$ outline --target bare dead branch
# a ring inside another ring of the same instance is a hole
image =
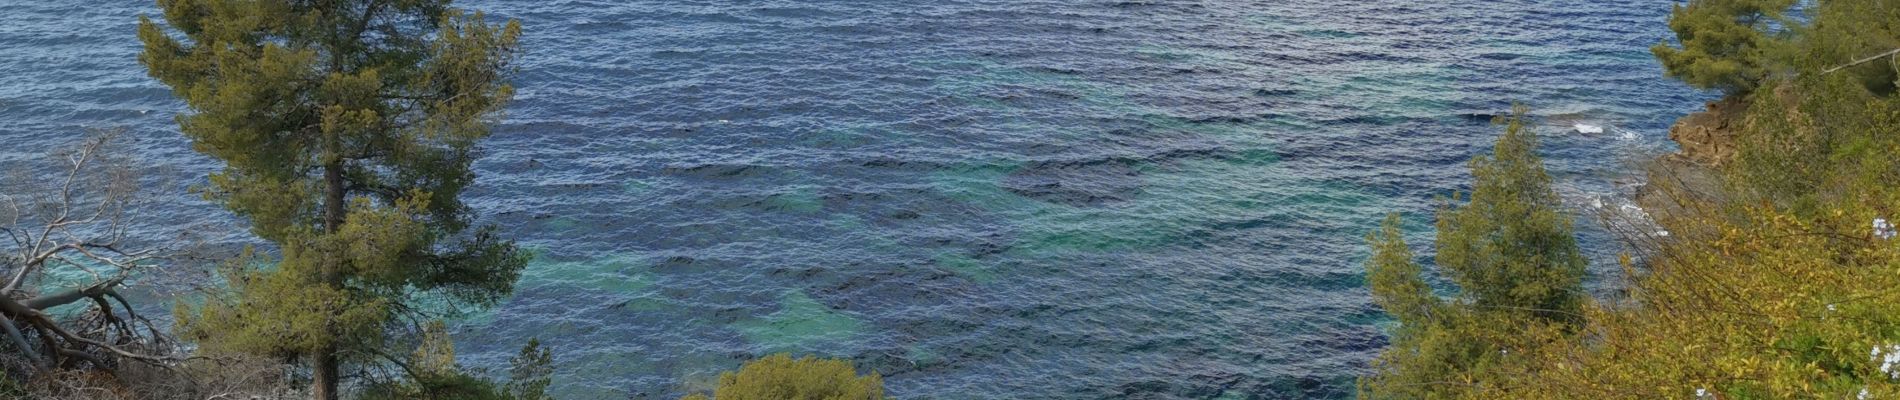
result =
[[[1884,58],[1900,55],[1900,47],[1892,50],[1868,57],[1860,59],[1841,65],[1829,68],[1823,71],[1822,75],[1830,74],[1840,70],[1874,61]]]
[[[132,302],[119,293],[133,277],[156,266],[166,248],[125,248],[130,219],[125,212],[138,200],[134,173],[108,154],[108,145],[118,132],[108,131],[90,135],[73,150],[56,155],[57,171],[43,180],[29,172],[16,172],[0,194],[6,204],[0,210],[0,230],[5,232],[0,268],[6,279],[0,290],[0,332],[39,370],[88,367],[94,371],[115,372],[125,359],[168,369],[185,360],[157,326],[138,314]],[[63,269],[91,274],[91,279],[75,284],[53,281],[47,274]],[[46,310],[69,305],[86,307],[86,311],[73,316],[53,317]]]
[[[36,368],[40,366],[40,360],[38,356],[31,351],[31,346],[26,340],[17,326],[9,319],[0,318],[0,328],[4,328],[6,334],[10,342],[20,349],[22,353],[31,361]]]

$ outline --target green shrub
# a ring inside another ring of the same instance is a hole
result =
[[[843,360],[821,359],[809,356],[797,359],[782,353],[749,362],[736,372],[722,373],[712,397],[721,400],[878,400],[884,398],[881,377],[875,373],[859,376],[850,362]],[[707,400],[705,393],[686,396],[683,400]]]

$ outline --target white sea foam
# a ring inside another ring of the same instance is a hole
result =
[[[1639,135],[1635,131],[1626,129],[1616,128],[1611,128],[1618,133],[1618,139],[1625,141],[1633,141],[1638,139]]]

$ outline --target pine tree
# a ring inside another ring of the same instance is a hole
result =
[[[209,351],[230,351],[298,359],[309,364],[315,398],[336,399],[342,365],[373,362],[402,314],[426,313],[429,305],[488,307],[509,293],[527,257],[488,227],[471,228],[472,212],[458,197],[471,182],[476,143],[490,134],[490,125],[513,93],[507,81],[520,30],[516,21],[493,25],[480,13],[464,13],[443,0],[158,0],[165,24],[141,16],[139,36],[145,46],[139,61],[191,109],[176,120],[195,150],[225,164],[223,170],[210,176],[204,194],[249,222],[253,233],[277,247],[274,261],[255,251],[223,269],[232,291],[197,304],[179,304],[178,333]]]
[[[1474,182],[1465,206],[1453,209],[1448,203],[1439,212],[1436,262],[1447,277],[1457,284],[1470,306],[1483,310],[1524,311],[1546,320],[1573,322],[1585,298],[1580,288],[1587,263],[1576,242],[1571,215],[1564,211],[1540,156],[1535,153],[1539,141],[1534,131],[1524,125],[1525,108],[1519,106],[1505,123],[1504,135],[1497,140],[1491,157],[1479,156],[1469,162]]]
[[[1796,0],[1691,0],[1685,5],[1675,5],[1668,26],[1676,33],[1680,47],[1657,43],[1651,50],[1664,67],[1666,75],[1679,79],[1692,86],[1704,89],[1719,89],[1731,94],[1745,94],[1753,90],[1769,72],[1770,61],[1791,30],[1798,25],[1784,15],[1796,4]]]
[[[1362,398],[1462,398],[1482,390],[1490,369],[1509,360],[1513,351],[1522,352],[1564,337],[1583,321],[1580,316],[1586,300],[1581,287],[1586,264],[1572,233],[1572,220],[1563,210],[1536,150],[1536,134],[1524,124],[1525,108],[1517,107],[1490,157],[1480,156],[1469,162],[1475,181],[1469,198],[1453,198],[1438,211],[1436,267],[1461,290],[1455,299],[1440,299],[1433,291],[1403,237],[1398,215],[1389,216],[1381,229],[1368,237],[1373,252],[1367,263],[1368,281],[1375,301],[1397,321],[1391,346],[1373,362],[1373,372],[1359,383]],[[1460,199],[1468,202],[1459,208],[1451,205]]]

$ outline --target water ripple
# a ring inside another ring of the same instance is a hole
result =
[[[460,325],[461,355],[472,364],[498,363],[528,336],[540,337],[558,352],[556,391],[570,398],[673,397],[760,353],[791,350],[851,358],[886,375],[891,393],[903,398],[1237,399],[1347,397],[1364,362],[1383,345],[1382,316],[1363,290],[1361,237],[1385,211],[1408,212],[1413,243],[1427,243],[1433,198],[1465,183],[1464,160],[1482,150],[1496,131],[1485,123],[1517,100],[1531,103],[1541,115],[1640,133],[1635,144],[1548,129],[1552,168],[1568,191],[1599,191],[1622,151],[1660,147],[1666,123],[1708,97],[1661,78],[1645,47],[1664,39],[1668,0],[1593,2],[1526,0],[1496,2],[1330,1],[587,1],[462,2],[526,25],[519,97],[484,152],[469,202],[541,255],[509,302]],[[0,135],[0,164],[15,166],[89,127],[128,127],[136,150],[162,174],[197,183],[212,167],[186,145],[170,119],[181,107],[136,64],[135,20],[149,2],[0,2]],[[149,234],[188,224],[233,225],[232,219],[178,187]],[[1585,239],[1606,263],[1615,250],[1592,234]]]

